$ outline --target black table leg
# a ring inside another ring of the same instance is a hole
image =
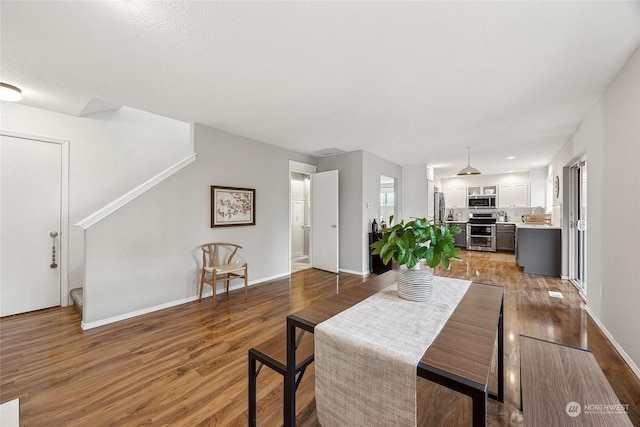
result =
[[[287,320],[287,359],[286,372],[284,380],[284,427],[294,427],[295,423],[296,401],[295,403],[296,373],[295,371],[296,361],[295,347],[296,343],[296,327],[288,317]]]
[[[257,394],[256,389],[257,378],[256,367],[256,360],[250,350],[249,355],[249,408],[248,421],[250,427],[256,427],[256,412],[257,414],[256,405]]]

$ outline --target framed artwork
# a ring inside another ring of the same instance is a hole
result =
[[[239,226],[246,225],[255,225],[255,189],[251,189],[219,186],[211,186],[211,227]]]

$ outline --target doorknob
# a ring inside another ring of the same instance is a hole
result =
[[[56,259],[56,252],[55,248],[56,248],[55,240],[58,235],[59,234],[55,231],[51,231],[49,234],[53,241],[52,248],[52,262],[50,266],[50,268],[57,268]]]
[[[337,226],[338,225],[334,224],[330,227],[335,228],[337,228]]]

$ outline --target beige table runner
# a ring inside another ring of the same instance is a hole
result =
[[[432,299],[424,302],[411,302],[398,297],[395,284],[324,322],[315,327],[315,383],[318,420],[323,427],[364,426],[416,426],[416,386],[417,364],[449,318],[472,282],[435,276]]]

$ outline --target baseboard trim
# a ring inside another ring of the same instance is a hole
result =
[[[91,322],[81,321],[81,327],[83,330],[87,330],[117,322],[153,312],[161,310],[194,301],[198,299],[197,295],[180,299],[134,311],[103,319]],[[248,284],[249,287],[258,284],[281,278],[290,275],[286,272],[285,274],[270,276]],[[241,281],[230,286],[230,291],[239,289],[243,289],[244,285]],[[203,293],[203,299],[212,296],[212,291],[210,287],[206,287],[206,289]],[[223,288],[219,288],[217,294],[217,295],[225,292]]]
[[[586,310],[589,315],[603,333],[611,343],[628,365],[637,377],[640,379],[640,370],[639,368],[607,329],[598,318],[591,310],[587,304],[586,306]]]

